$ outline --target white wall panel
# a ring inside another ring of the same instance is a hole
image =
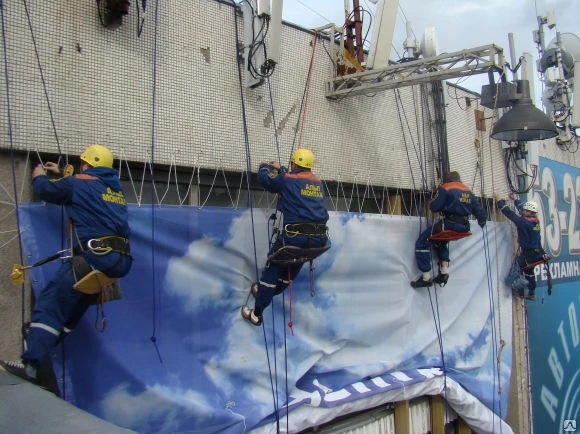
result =
[[[238,78],[233,5],[213,0],[174,0],[159,2],[156,20],[155,2],[150,2],[141,35],[137,35],[137,6],[133,4],[122,26],[114,31],[101,27],[95,1],[49,0],[27,3],[30,23],[23,2],[6,2],[5,9],[10,105],[14,147],[76,156],[87,144],[101,143],[110,147],[118,157],[147,162],[153,154],[155,164],[171,164],[241,171],[246,169],[246,150],[240,88]],[[435,151],[434,112],[430,84],[380,92],[372,96],[354,96],[332,101],[325,97],[325,83],[331,78],[330,41],[320,37],[316,45],[301,145],[313,149],[317,158],[316,172],[326,180],[404,188],[421,189],[421,166],[431,189],[441,180],[434,171],[438,156]],[[282,162],[287,163],[301,127],[300,108],[308,76],[313,42],[312,32],[284,24],[281,36],[281,59],[269,82],[255,89],[243,89],[252,170],[260,160],[277,158],[278,148]],[[474,110],[479,108],[475,99],[468,108],[465,100],[476,96],[457,86],[445,86],[446,124],[451,169],[457,170],[477,194],[491,194],[493,181],[505,184],[500,143],[488,140],[491,118],[486,132],[476,131]],[[544,150],[549,157],[578,165],[578,156],[553,146]],[[2,105],[1,128],[7,132],[6,91],[0,96]],[[238,19],[239,39],[243,40],[242,15]],[[0,147],[10,146],[6,133]],[[6,89],[4,74],[0,75],[0,84]],[[475,138],[480,139],[481,149],[474,147]]]

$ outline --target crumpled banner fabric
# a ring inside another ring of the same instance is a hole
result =
[[[511,368],[511,292],[503,282],[512,260],[510,225],[489,223],[484,232],[473,222],[472,236],[451,243],[451,277],[446,287],[414,290],[408,283],[419,275],[414,259],[414,242],[427,220],[411,217],[333,212],[328,224],[333,247],[315,261],[314,280],[315,297],[311,297],[308,263],[292,285],[291,309],[294,337],[286,325],[290,320],[290,290],[274,298],[273,304],[264,311],[264,328],[252,326],[240,317],[240,306],[253,303],[249,290],[265,263],[268,247],[270,210],[157,206],[130,206],[131,244],[134,267],[122,281],[123,299],[103,305],[108,324],[103,334],[95,331],[96,307],[90,309],[76,331],[54,353],[55,372],[63,381],[62,394],[73,404],[115,424],[140,432],[240,433],[255,430],[259,432],[296,431],[331,420],[345,413],[425,394],[440,394],[478,432],[512,432],[501,419],[506,416]],[[27,261],[30,265],[67,245],[61,209],[50,204],[23,204],[18,212]],[[57,262],[28,270],[34,291],[38,292],[53,275]]]

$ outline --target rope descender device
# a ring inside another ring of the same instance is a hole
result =
[[[10,276],[11,279],[14,284],[19,285],[24,284],[24,271],[31,268],[42,265],[60,258],[64,259],[71,256],[61,256],[61,254],[66,252],[70,252],[70,249],[65,249],[55,253],[55,254],[49,257],[43,259],[33,264],[28,266],[24,266],[19,264],[14,264],[11,271]]]

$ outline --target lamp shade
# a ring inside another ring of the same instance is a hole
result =
[[[519,99],[515,100],[513,104],[513,108],[503,115],[492,128],[491,137],[497,140],[506,141],[521,141],[542,140],[555,137],[559,134],[555,123],[543,112],[534,106],[529,95],[529,82],[526,80],[520,80],[516,82]]]
[[[546,114],[531,104],[517,104],[502,116],[492,129],[491,137],[497,140],[506,141],[521,141],[542,140],[552,138],[558,136],[558,131],[556,125],[548,118]]]

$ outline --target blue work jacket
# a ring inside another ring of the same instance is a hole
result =
[[[128,223],[128,213],[123,190],[116,170],[108,167],[90,167],[82,173],[53,181],[42,175],[33,178],[32,183],[34,192],[41,200],[55,204],[64,205],[66,216],[72,220],[74,238],[82,242],[94,238],[110,235],[130,238],[130,229]]]
[[[517,213],[508,206],[504,200],[500,200],[497,204],[498,207],[503,214],[516,225],[519,245],[523,249],[541,249],[541,230],[539,221],[537,217],[526,217]],[[519,213],[522,210],[520,201],[515,199],[514,203]]]
[[[329,217],[326,205],[326,199],[322,181],[318,178],[309,169],[298,168],[289,172],[283,166],[277,175],[271,171],[269,164],[261,164],[258,171],[258,180],[263,187],[270,192],[280,194],[278,208],[283,214],[285,224],[302,223],[326,223]]]
[[[479,200],[466,185],[456,179],[451,179],[450,181],[440,185],[436,195],[429,205],[432,212],[439,212],[445,215],[454,215],[464,217],[468,217],[472,214],[475,216],[480,226],[484,226],[487,220],[486,213]]]

